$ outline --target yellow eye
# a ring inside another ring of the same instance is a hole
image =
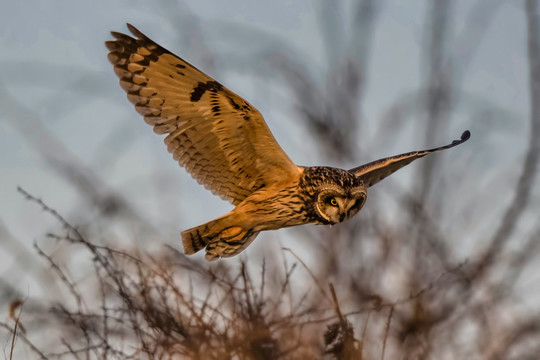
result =
[[[330,205],[334,206],[338,206],[337,200],[333,197],[329,199],[331,200],[329,201]]]

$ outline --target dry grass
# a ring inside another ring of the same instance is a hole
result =
[[[408,359],[445,356],[458,357],[473,353],[477,355],[487,353],[493,358],[502,358],[514,348],[522,348],[540,329],[539,323],[531,318],[494,328],[502,319],[489,314],[508,307],[509,298],[502,293],[492,293],[497,286],[491,281],[485,284],[475,278],[479,273],[474,266],[463,263],[433,277],[433,281],[414,291],[419,285],[411,286],[409,296],[388,301],[383,295],[358,289],[358,283],[350,281],[324,285],[327,277],[313,273],[297,255],[287,248],[284,253],[292,256],[294,262],[264,262],[255,267],[243,261],[222,261],[211,265],[191,260],[172,248],[164,246],[161,252],[152,255],[95,244],[90,241],[54,210],[40,200],[20,189],[22,194],[58,220],[65,230],[63,234],[49,234],[49,238],[66,246],[75,254],[82,248],[94,270],[85,276],[93,281],[76,283],[67,268],[35,244],[36,251],[48,264],[70,295],[70,299],[62,303],[47,304],[33,298],[34,306],[23,309],[21,300],[15,300],[10,307],[10,322],[1,324],[11,335],[10,360],[16,347],[27,349],[40,358],[121,359],[309,359],[318,358],[353,359],[388,359],[404,353]],[[481,326],[466,344],[458,342],[459,334],[475,324]],[[45,330],[54,326],[60,335],[57,339],[38,340]],[[305,293],[298,293],[298,283],[312,282]],[[489,287],[492,292],[481,296],[474,290],[480,287]],[[24,314],[29,334],[25,332],[20,319]],[[340,304],[340,297],[351,300],[346,307]],[[298,264],[307,271],[298,271]],[[43,316],[43,309],[48,309],[47,315]],[[40,321],[31,321],[39,315]]]

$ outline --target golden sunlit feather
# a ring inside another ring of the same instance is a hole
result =
[[[115,40],[105,42],[110,52],[108,56],[128,98],[156,133],[166,135],[164,141],[173,158],[191,174],[197,181],[215,194],[233,203],[236,207],[221,217],[183,232],[182,239],[185,253],[190,255],[206,247],[206,260],[213,260],[236,255],[245,249],[261,231],[309,223],[334,224],[354,216],[364,205],[367,195],[367,188],[409,163],[430,153],[450,148],[466,141],[470,135],[469,131],[464,132],[461,139],[442,147],[399,155],[375,161],[350,170],[325,167],[299,167],[292,162],[276,141],[258,110],[242,98],[199,70],[154,42],[128,23],[128,28],[135,37],[112,31]]]

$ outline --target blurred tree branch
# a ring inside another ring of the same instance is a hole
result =
[[[297,240],[305,240],[307,256],[298,257],[291,249],[293,264],[279,263],[277,254],[268,255],[259,272],[255,261],[237,263],[233,260],[207,265],[182,255],[176,248],[167,247],[164,252],[154,256],[132,249],[124,251],[94,244],[85,232],[75,237],[59,217],[68,234],[49,237],[71,249],[84,247],[94,267],[96,286],[84,288],[64,270],[55,254],[40,253],[69,289],[76,305],[56,304],[53,315],[64,321],[58,327],[65,331],[64,353],[84,357],[127,356],[117,344],[126,344],[149,356],[164,357],[171,354],[193,358],[316,358],[324,355],[346,358],[347,348],[364,358],[530,358],[537,355],[540,309],[524,306],[516,284],[522,274],[534,265],[540,251],[538,226],[523,238],[518,233],[520,223],[536,215],[538,209],[530,199],[534,195],[540,143],[540,66],[538,1],[525,0],[530,78],[530,130],[527,151],[510,205],[504,209],[502,218],[485,215],[458,223],[444,216],[444,207],[458,203],[457,214],[479,208],[475,194],[482,189],[477,174],[469,193],[458,193],[455,185],[462,179],[453,166],[449,186],[441,186],[440,179],[448,175],[439,162],[443,157],[421,160],[414,190],[398,185],[391,187],[390,197],[399,199],[388,208],[374,190],[369,206],[354,220],[331,228],[305,227],[291,232]],[[299,120],[314,139],[321,155],[336,165],[358,160],[358,146],[378,151],[399,139],[406,119],[422,117],[417,129],[431,147],[453,125],[463,125],[454,115],[462,110],[479,125],[478,113],[488,111],[504,119],[521,120],[499,105],[462,90],[467,72],[494,16],[505,0],[478,0],[471,4],[456,42],[451,41],[452,34],[458,33],[456,17],[458,6],[450,0],[437,0],[426,5],[421,88],[389,101],[387,113],[375,124],[377,137],[368,138],[370,121],[361,117],[375,30],[385,5],[373,0],[346,3],[317,2],[315,10],[327,65],[310,72],[306,55],[287,42],[265,37],[267,48],[257,54],[256,61],[235,62],[237,67],[249,62],[260,64],[256,70],[280,74],[298,108]],[[129,221],[143,222],[129,204],[60,143],[41,123],[42,118],[1,89],[0,112],[44,157],[45,161],[106,214],[125,214]],[[206,70],[218,64],[219,57],[207,43],[200,20],[182,4],[178,15],[169,3],[165,17],[199,54]],[[476,227],[479,220],[499,225],[481,252],[468,244],[484,241],[484,234]],[[36,316],[44,307],[25,307],[25,314]],[[498,154],[509,150],[498,148],[484,150]],[[333,284],[329,297],[322,284]],[[308,272],[293,272],[300,263]],[[456,167],[474,167],[466,160]],[[513,241],[519,246],[506,246]]]
[[[525,0],[526,7],[528,56],[529,64],[530,108],[530,123],[529,142],[521,173],[515,190],[513,199],[507,208],[497,229],[494,234],[486,253],[479,263],[479,273],[482,274],[486,267],[494,264],[494,258],[499,255],[519,222],[521,216],[527,208],[537,174],[538,164],[540,152],[540,18],[538,12],[538,0]]]
[[[14,127],[28,143],[40,155],[50,168],[67,181],[86,199],[87,203],[96,206],[105,217],[116,215],[124,216],[144,229],[153,233],[158,233],[146,220],[140,217],[137,213],[117,191],[111,190],[107,186],[92,169],[85,166],[83,161],[75,156],[69,149],[65,148],[57,138],[43,126],[38,116],[31,110],[22,105],[18,100],[14,98],[0,84],[0,115]]]

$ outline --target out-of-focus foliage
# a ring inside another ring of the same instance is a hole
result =
[[[363,116],[376,25],[384,6],[377,0],[359,0],[346,9],[333,2],[317,1],[321,35],[327,60],[316,76],[292,45],[272,38],[248,59],[266,69],[263,74],[281,74],[270,80],[285,88],[297,110],[297,122],[316,144],[319,153],[336,167],[370,161],[379,144],[392,144],[412,127],[428,146],[438,145],[471,125],[472,140],[453,151],[452,162],[442,154],[418,162],[411,189],[388,178],[386,187],[370,189],[370,201],[356,218],[334,227],[301,227],[288,233],[308,249],[302,256],[289,249],[266,255],[261,263],[250,261],[250,255],[207,264],[162,244],[153,225],[138,214],[122,193],[111,190],[106,181],[75,159],[44,127],[39,116],[3,91],[0,101],[4,114],[40,151],[50,167],[75,187],[83,199],[76,212],[64,218],[46,204],[21,189],[20,193],[58,220],[62,228],[36,243],[37,256],[25,253],[14,243],[2,243],[21,259],[20,263],[44,263],[42,286],[60,295],[56,303],[24,297],[24,291],[2,281],[4,301],[12,304],[8,321],[1,324],[6,331],[5,354],[33,358],[82,358],[305,359],[322,358],[353,359],[456,359],[467,358],[500,359],[534,358],[540,351],[540,309],[524,305],[523,297],[536,295],[514,286],[539,256],[540,226],[524,232],[519,226],[539,214],[538,203],[530,200],[535,195],[540,147],[540,27],[538,0],[523,0],[530,88],[529,130],[525,155],[515,153],[515,176],[508,176],[509,168],[493,169],[495,175],[518,179],[504,189],[509,201],[492,192],[482,179],[486,173],[475,169],[481,165],[472,155],[476,140],[499,134],[474,132],[490,128],[479,124],[486,117],[504,117],[504,108],[468,95],[462,89],[470,63],[502,1],[476,0],[455,42],[450,40],[456,33],[452,0],[430,1],[421,35],[423,70],[420,89],[388,103],[388,113],[376,124]],[[125,244],[133,242],[100,235],[121,223],[139,229],[138,235],[152,240],[155,252]],[[217,62],[199,34],[196,21],[177,27],[188,26],[197,47],[209,64]],[[245,73],[261,76],[260,68],[244,67]],[[87,88],[96,94],[102,91],[98,83]],[[508,153],[517,149],[498,147],[491,150]],[[396,201],[390,202],[377,191],[385,191]],[[534,278],[527,282],[533,290],[539,287]],[[104,166],[117,160],[106,158]]]

